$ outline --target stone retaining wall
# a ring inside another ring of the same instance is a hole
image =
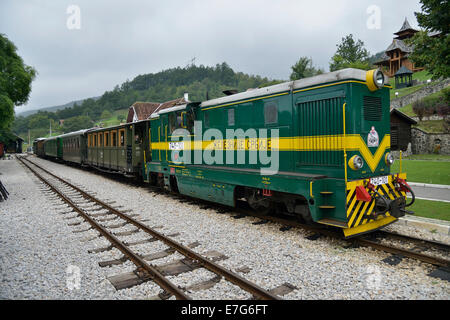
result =
[[[450,155],[450,134],[442,133],[428,133],[420,129],[416,128],[412,128],[411,130],[412,154],[419,154],[436,153]]]
[[[427,85],[420,89],[415,92],[397,99],[391,99],[391,107],[395,108],[399,108],[408,105],[429,95],[442,90],[450,85],[450,78],[449,78],[434,84]]]

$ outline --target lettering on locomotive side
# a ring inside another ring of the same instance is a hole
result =
[[[260,173],[263,175],[273,175],[278,173],[279,167],[279,129],[261,129],[257,130],[252,128],[245,131],[242,129],[226,129],[224,138],[222,131],[212,128],[202,132],[202,121],[194,121],[194,135],[186,129],[177,129],[172,133],[171,140],[168,144],[168,148],[171,152],[171,162],[179,164],[206,164],[210,165],[217,164],[222,165],[247,164],[260,166]]]

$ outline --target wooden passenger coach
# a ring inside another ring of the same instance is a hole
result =
[[[149,124],[147,120],[135,123],[111,127],[91,130],[86,133],[87,153],[86,164],[105,170],[113,172],[118,172],[130,175],[141,176],[144,172],[143,168],[144,162],[144,149],[145,151],[144,141],[148,141],[148,132]]]
[[[64,134],[59,137],[62,139],[62,148],[63,150],[62,155],[62,159],[65,161],[72,162],[80,164],[84,163],[86,160],[86,144],[85,133],[90,130],[80,130],[80,131]]]

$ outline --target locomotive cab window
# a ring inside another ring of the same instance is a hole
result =
[[[170,113],[169,116],[169,130],[171,134],[175,129],[175,125],[176,127],[175,122],[176,122],[175,115],[174,113]]]
[[[183,127],[182,114],[179,110],[178,112],[173,112],[169,114],[169,130],[171,134],[177,129]]]
[[[276,102],[268,102],[264,104],[264,121],[266,125],[275,124],[279,123],[278,122],[278,110]]]

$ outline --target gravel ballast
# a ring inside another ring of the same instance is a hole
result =
[[[104,201],[116,201],[112,206],[130,209],[151,227],[159,226],[158,231],[167,234],[179,233],[174,239],[186,245],[197,241],[201,244],[193,249],[201,253],[214,250],[229,257],[217,263],[234,271],[244,268],[247,272],[240,275],[266,289],[272,289],[287,282],[298,288],[282,298],[287,299],[450,299],[450,282],[426,276],[435,267],[409,259],[404,259],[397,265],[393,266],[380,261],[391,255],[368,248],[344,249],[345,242],[322,237],[314,241],[305,239],[309,232],[296,229],[280,232],[280,225],[272,223],[252,225],[259,220],[251,216],[236,220],[229,214],[219,214],[213,209],[201,209],[198,205],[182,202],[170,196],[153,192],[146,188],[115,181],[96,172],[63,165],[34,157],[30,159],[77,185],[96,193],[96,197]],[[103,238],[87,239],[95,237],[96,231],[77,233],[72,231],[88,229],[86,222],[76,226],[66,225],[81,219],[64,219],[72,214],[62,214],[64,206],[50,194],[45,194],[41,183],[15,160],[0,161],[0,178],[10,193],[10,198],[5,202],[0,203],[0,270],[2,284],[0,291],[0,299],[149,299],[161,292],[158,286],[150,282],[127,289],[116,291],[106,277],[133,270],[134,265],[128,261],[123,264],[104,268],[98,267],[98,262],[122,257],[121,253],[115,250],[90,255],[87,250],[109,246]],[[250,295],[223,279],[209,290],[188,292],[195,299],[248,299]],[[169,278],[176,284],[184,287],[213,278],[215,274],[203,269],[196,270]],[[160,241],[132,247],[141,253],[150,253],[167,249]],[[71,266],[79,267],[81,278],[79,288],[68,288],[72,274],[66,269]],[[180,255],[176,254],[150,262],[157,265],[180,259]],[[427,237],[440,241],[449,241],[448,236],[429,233]],[[126,241],[144,239],[144,235],[138,233],[122,238]],[[129,230],[130,226],[124,226],[113,231]],[[404,231],[418,234],[416,230],[409,228]],[[393,226],[397,232],[402,232],[401,226]]]

